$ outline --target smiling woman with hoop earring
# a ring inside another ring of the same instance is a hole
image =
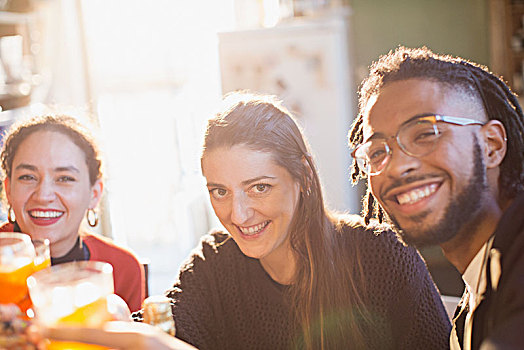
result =
[[[36,117],[14,125],[6,135],[1,154],[5,199],[8,205],[8,222],[0,227],[0,231],[22,232],[28,234],[34,239],[50,239],[51,265],[80,260],[92,260],[108,262],[113,266],[115,292],[125,300],[131,311],[139,309],[145,295],[145,281],[143,268],[133,253],[114,244],[111,240],[84,231],[81,227],[81,222],[85,219],[89,226],[94,227],[98,224],[97,206],[102,196],[103,188],[101,159],[97,146],[89,132],[74,118],[67,116]]]

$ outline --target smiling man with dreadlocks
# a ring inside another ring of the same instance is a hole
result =
[[[381,58],[371,66],[369,76],[363,81],[360,91],[359,114],[348,135],[354,161],[351,177],[355,184],[361,178],[367,178],[368,191],[364,200],[364,215],[368,223],[372,218],[392,223],[405,243],[420,246],[434,244],[440,245],[445,255],[461,273],[466,286],[462,300],[456,310],[450,342],[451,349],[516,349],[524,346],[524,115],[516,97],[503,81],[484,67],[457,57],[438,55],[425,48],[412,49],[400,47]]]

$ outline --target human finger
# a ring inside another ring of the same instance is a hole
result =
[[[73,341],[99,345],[117,349],[136,350],[161,349],[170,350],[194,350],[195,348],[161,331],[155,327],[145,324],[140,323],[115,321],[106,323],[103,329],[91,328],[64,327],[56,328],[49,328],[45,330],[46,337],[54,340]]]

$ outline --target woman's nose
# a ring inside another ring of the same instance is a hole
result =
[[[50,181],[44,179],[39,182],[34,194],[35,198],[41,201],[50,201],[54,200],[55,196],[55,191],[54,184]]]
[[[231,218],[232,222],[238,225],[241,225],[247,222],[252,216],[254,212],[252,207],[250,198],[244,193],[238,193],[233,196],[232,205]]]

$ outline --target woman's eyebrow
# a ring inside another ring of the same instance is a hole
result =
[[[15,170],[27,170],[36,171],[38,168],[36,166],[25,163],[21,163],[15,167]]]
[[[25,163],[21,163],[15,167],[15,170],[24,170],[37,171],[38,169],[39,168],[35,166],[30,164]],[[54,168],[54,171],[59,172],[65,171],[69,171],[77,173],[81,172],[80,171],[77,167],[73,166],[62,166]]]
[[[272,176],[267,176],[263,175],[265,176],[260,176],[246,180],[245,180],[241,182],[242,186],[246,186],[255,182],[268,179],[273,180],[277,178]],[[222,184],[212,182],[209,182],[205,185],[208,187],[226,187]]]
[[[77,167],[73,166],[62,166],[60,167],[56,167],[54,170],[58,172],[66,171],[70,171],[78,173],[80,173],[80,171]]]
[[[259,176],[257,177],[243,181],[242,180],[242,185],[245,186],[250,184],[256,182],[263,180],[269,179],[272,180],[276,179],[276,177],[270,176]]]

